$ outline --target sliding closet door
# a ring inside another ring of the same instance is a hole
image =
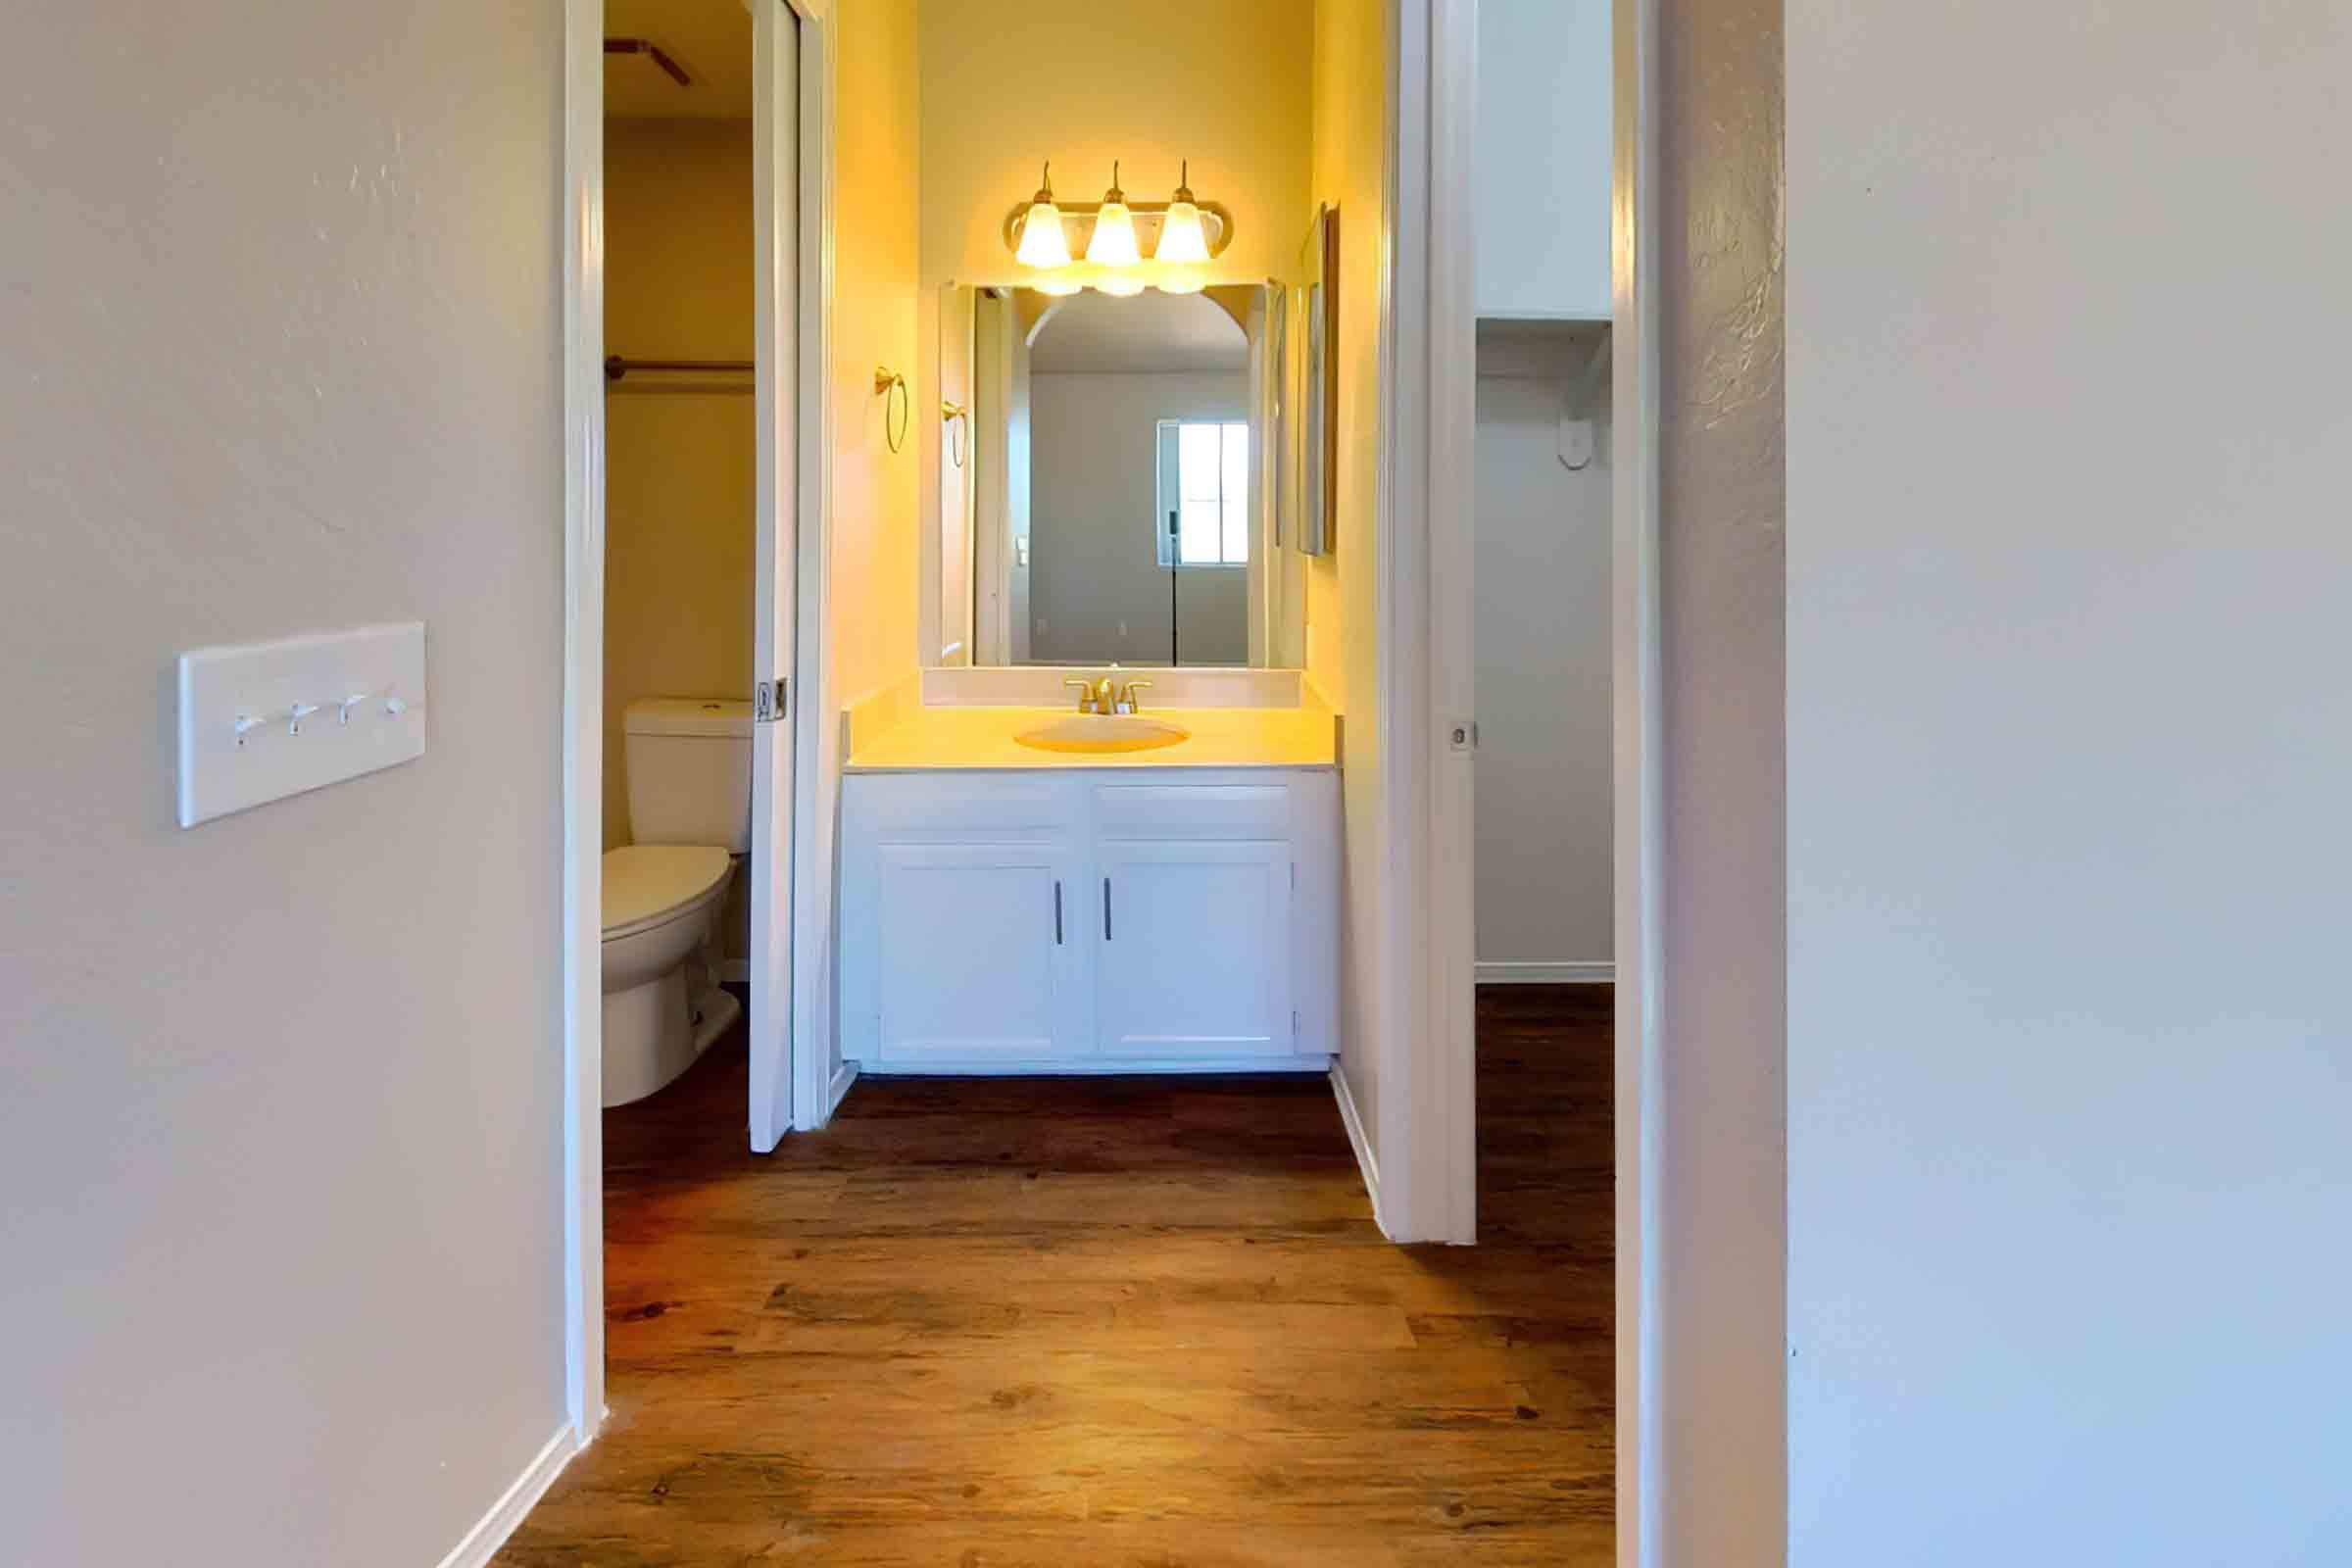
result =
[[[802,417],[800,239],[800,23],[782,0],[762,0],[754,7],[755,68],[756,398],[757,410],[755,723],[751,873],[751,1005],[749,1137],[754,1152],[770,1152],[793,1120],[793,943],[794,702],[803,699],[794,672],[800,530],[799,424]]]

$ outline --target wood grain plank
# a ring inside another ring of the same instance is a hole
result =
[[[1295,1079],[886,1080],[859,1085],[827,1134],[791,1138],[767,1159],[743,1152],[744,1057],[738,1035],[659,1097],[607,1114],[610,1422],[496,1559],[512,1568],[765,1563],[1138,1566],[1142,1568],[1608,1564],[1613,1547],[1610,1014],[1606,988],[1522,988],[1480,995],[1482,1246],[1397,1250],[1378,1235],[1326,1083]]]

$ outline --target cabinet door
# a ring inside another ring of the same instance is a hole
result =
[[[1054,844],[887,844],[880,846],[876,902],[878,1054],[884,1060],[921,1057],[1004,1061],[1050,1058],[1085,1053],[1082,896],[1067,850]]]
[[[1291,989],[1291,857],[1288,843],[1245,841],[1111,841],[1098,846],[1099,876],[1091,913],[1099,941],[1096,1001],[1100,1046],[1107,1054],[1135,1057],[1245,1056],[1288,1054],[1295,1048]]]

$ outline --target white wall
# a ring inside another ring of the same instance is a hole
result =
[[[1248,420],[1250,416],[1248,377],[1240,370],[1227,373],[1031,375],[1031,616],[1033,660],[1053,663],[1168,663],[1170,652],[1170,574],[1157,559],[1157,421],[1172,418]],[[1186,664],[1248,663],[1247,574],[1244,570],[1194,568],[1179,573],[1177,608],[1182,659]]]
[[[2352,876],[2352,661],[2348,257],[2342,140],[2352,37],[2340,0],[2167,0],[2110,13],[1999,0],[1961,11],[1801,2],[1789,14],[1789,1319],[1791,1559],[1802,1562],[2335,1565],[2352,1559],[2343,1419],[2352,1402],[2352,998],[2343,977]]]
[[[1482,343],[1477,398],[1476,464],[1477,755],[1476,952],[1483,979],[1558,978],[1560,966],[1605,964],[1612,958],[1613,897],[1611,551],[1605,382],[1598,391],[1595,446],[1588,466],[1572,471],[1559,461],[1561,421],[1573,382],[1582,378],[1586,351],[1547,343],[1497,354]]]
[[[1481,317],[1608,318],[1611,311],[1611,0],[1480,0],[1476,299]]]
[[[440,1560],[563,1423],[559,729],[562,695],[560,331],[561,7],[328,4],[259,8],[37,0],[16,7],[0,69],[0,208],[9,214],[0,343],[0,1015],[8,1066],[0,1102],[0,1467],[8,1477],[0,1557],[54,1565],[203,1560],[414,1568]],[[411,615],[429,624],[429,754],[417,762],[182,832],[173,825],[173,655],[198,645]]]

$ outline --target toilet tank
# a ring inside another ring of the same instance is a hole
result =
[[[634,700],[625,710],[625,770],[632,841],[637,844],[712,845],[740,854],[750,850],[752,703],[734,700],[662,698]]]

